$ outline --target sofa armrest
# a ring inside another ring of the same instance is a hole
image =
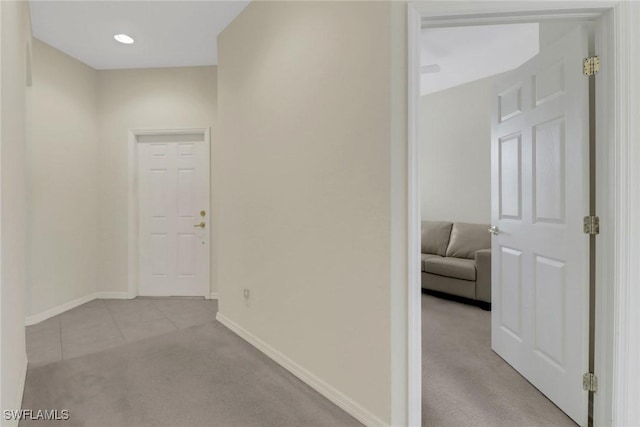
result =
[[[491,302],[491,249],[483,249],[475,252],[475,260],[477,273],[476,284],[476,300],[483,301],[489,303]]]

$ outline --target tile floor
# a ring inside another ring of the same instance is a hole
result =
[[[160,334],[214,321],[217,310],[217,301],[200,299],[175,299],[138,298],[130,300],[94,300],[52,318],[26,328],[27,355],[30,366],[46,364],[96,352]]]

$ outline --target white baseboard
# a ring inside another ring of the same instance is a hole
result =
[[[216,318],[224,325],[287,370],[311,387],[355,418],[367,426],[387,426],[388,424],[366,409],[295,362],[286,356],[223,315],[218,311]]]
[[[36,324],[72,309],[95,299],[131,299],[135,297],[126,292],[96,292],[93,293],[55,307],[38,314],[26,317],[25,322],[25,326],[30,326]]]
[[[218,298],[218,293],[216,292],[212,292],[210,295],[210,299],[214,299],[217,300]]]
[[[26,317],[25,322],[25,326],[28,326],[36,324],[55,316],[81,305],[91,301],[96,298],[95,293],[90,294],[68,302],[55,307],[38,314]]]

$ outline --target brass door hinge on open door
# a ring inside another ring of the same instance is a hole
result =
[[[598,388],[597,376],[593,373],[585,373],[583,376],[583,389],[587,391],[596,392]]]
[[[583,230],[585,234],[596,235],[600,234],[599,233],[599,217],[595,216],[586,216],[583,220]]]
[[[597,56],[591,56],[593,57],[586,58],[584,59],[583,66],[583,72],[585,76],[590,76],[594,75],[598,73],[600,68],[600,64],[599,57]]]

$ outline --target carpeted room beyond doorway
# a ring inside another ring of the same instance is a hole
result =
[[[444,426],[509,427],[576,427],[575,423],[507,363],[491,350],[491,313],[474,306],[422,294],[422,325],[423,393],[422,400],[423,426],[434,427]]]

